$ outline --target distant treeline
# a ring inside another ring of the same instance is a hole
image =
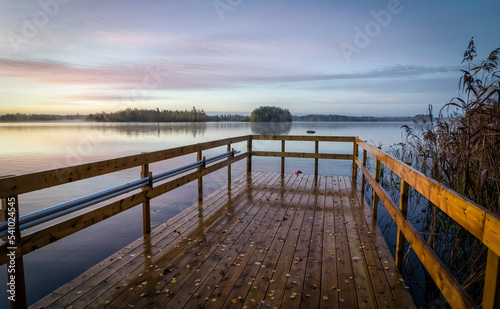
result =
[[[209,118],[203,110],[197,110],[194,106],[191,111],[186,110],[182,111],[164,110],[161,111],[157,108],[156,110],[138,109],[133,109],[129,108],[115,112],[108,113],[104,112],[88,115],[85,119],[89,121],[106,122],[206,122]]]
[[[18,113],[14,114],[10,114],[0,115],[0,122],[22,122],[45,121],[54,121],[69,120],[84,119],[84,116],[78,115],[61,115],[39,114],[25,114]]]
[[[299,121],[324,122],[350,122],[348,121],[357,122],[407,122],[412,121],[416,119],[421,119],[428,117],[425,115],[418,115],[411,117],[407,116],[401,117],[386,117],[364,116],[356,116],[334,115],[327,115],[311,114],[309,115],[293,116],[293,121]]]
[[[83,120],[89,121],[104,122],[250,122],[279,122],[302,121],[344,122],[348,121],[359,122],[408,122],[421,119],[428,119],[427,115],[417,115],[413,117],[384,117],[362,116],[329,115],[309,114],[311,115],[292,116],[288,110],[275,107],[260,107],[254,110],[251,116],[246,116],[235,114],[228,114],[208,116],[203,109],[200,110],[193,107],[193,109],[181,111],[165,110],[132,109],[130,108],[116,112],[103,112],[87,115],[58,115],[36,114],[20,114],[22,113],[0,115],[0,122],[19,122],[42,121]]]

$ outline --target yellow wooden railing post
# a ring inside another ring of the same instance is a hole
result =
[[[315,158],[315,172],[314,174],[316,178],[318,175],[318,160],[319,162],[318,158]],[[319,141],[315,141],[315,154],[318,154],[319,152]]]
[[[144,236],[145,236],[151,232],[150,208],[150,198],[146,197],[144,202],[142,203],[143,207],[143,232]],[[143,187],[142,186],[142,191],[146,191],[152,188],[152,172],[149,171],[149,164],[144,164],[146,165],[142,165],[141,172],[141,178],[149,177],[149,182],[147,186]]]
[[[27,308],[27,301],[24,268],[21,235],[19,227],[19,205],[18,196],[15,195],[2,200],[3,206],[6,210],[6,220],[8,223],[8,227],[9,233],[5,240],[7,245],[7,254],[9,262],[7,262],[7,287],[8,299],[10,300],[11,308]]]
[[[247,142],[247,150],[248,154],[247,163],[247,175],[251,175],[250,174],[252,170],[252,136],[249,136]]]
[[[375,188],[374,187],[373,200],[372,216],[376,221],[377,217],[377,213],[379,198],[376,192]],[[380,173],[380,162],[377,158],[376,160],[375,169],[375,180],[377,184],[379,183]]]
[[[405,238],[402,231],[398,225],[398,230],[396,248],[396,252],[395,263],[400,272],[402,273],[403,268],[404,252]],[[399,208],[402,215],[405,221],[407,217],[408,197],[409,186],[407,182],[402,179],[401,180],[400,199]]]
[[[364,190],[366,182],[366,178],[364,174],[365,173],[360,173],[362,174],[361,189],[361,200],[364,201]],[[363,157],[362,162],[364,167],[366,167],[367,157],[367,152],[364,148],[363,150]]]
[[[283,157],[285,156],[281,157],[281,174],[282,178],[284,176],[285,168],[285,157]],[[285,153],[285,140],[282,140],[281,143],[281,152]]]
[[[500,308],[500,258],[492,249],[488,249],[487,263],[486,266],[485,279],[483,293],[483,299],[482,308],[487,309]]]
[[[354,140],[353,145],[353,151],[352,170],[352,180],[354,184],[357,184],[357,165],[355,161],[355,160],[358,156],[358,145]]]

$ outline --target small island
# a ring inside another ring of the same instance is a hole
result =
[[[279,107],[269,106],[261,106],[261,107],[254,109],[251,114],[250,119],[251,122],[291,122],[293,118],[291,114],[288,109],[284,109]]]

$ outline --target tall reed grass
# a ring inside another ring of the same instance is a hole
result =
[[[479,65],[473,64],[478,54],[472,37],[465,52],[462,63],[466,64],[459,82],[459,96],[454,98],[435,115],[431,105],[428,110],[428,117],[420,120],[420,124],[416,129],[409,126],[403,126],[405,137],[396,154],[403,161],[410,162],[413,167],[495,213],[500,214],[500,73],[498,68],[500,48],[493,50],[485,60],[481,61]],[[481,303],[487,250],[483,244],[430,202],[424,212],[425,238],[477,303]]]

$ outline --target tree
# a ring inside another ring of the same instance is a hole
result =
[[[250,121],[255,122],[292,122],[292,116],[288,109],[284,109],[279,107],[269,106],[262,106],[257,108],[252,112],[250,117]]]

